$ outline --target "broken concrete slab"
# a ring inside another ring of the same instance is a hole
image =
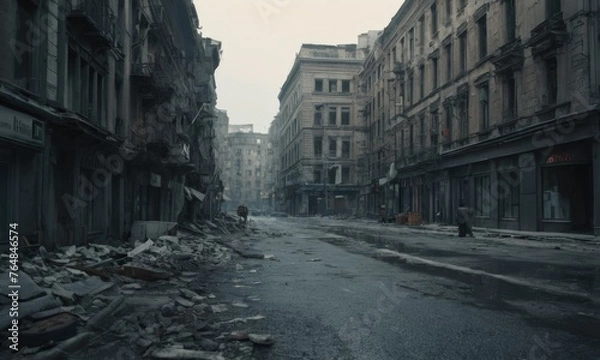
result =
[[[83,280],[75,282],[68,284],[61,284],[64,289],[68,291],[72,292],[78,296],[83,297],[87,295],[94,295],[104,291],[114,286],[114,283],[110,282],[103,282],[98,276],[92,276]]]
[[[31,277],[22,271],[16,272],[17,276],[18,277],[14,277],[18,282],[20,286],[19,291],[19,301],[25,301],[42,296],[45,293],[43,289],[36,284]],[[5,289],[9,289],[9,283],[12,277],[9,277],[9,271],[4,271],[0,276],[0,288]],[[8,292],[3,292],[3,294],[6,298],[8,296]]]
[[[248,338],[252,343],[265,346],[269,346],[273,345],[274,341],[274,338],[270,335],[254,334],[250,333],[249,335],[248,333]]]
[[[138,246],[134,249],[128,252],[127,256],[131,258],[147,250],[154,245],[154,241],[153,241],[150,239],[149,238],[146,242]]]
[[[147,221],[137,221],[132,224],[130,241],[140,240],[145,239],[157,239],[161,236],[166,234],[178,224],[174,222]]]
[[[97,330],[101,329],[106,321],[111,315],[115,315],[117,313],[117,309],[123,304],[124,300],[124,296],[120,296],[114,299],[113,299],[111,303],[105,308],[88,321],[86,328],[90,330]]]
[[[74,295],[76,294],[72,291],[67,290],[57,283],[54,283],[51,289],[51,292],[55,295],[68,302],[74,302],[75,298]]]
[[[172,347],[170,348],[158,349],[152,352],[152,356],[156,359],[185,359],[208,360],[226,360],[221,354],[198,350],[189,350],[181,348]]]
[[[193,302],[180,297],[177,297],[175,300],[176,303],[180,305],[188,308],[194,306],[194,304]]]

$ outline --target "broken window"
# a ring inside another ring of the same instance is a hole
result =
[[[329,82],[329,92],[334,93],[338,92],[337,87],[337,80],[333,79],[330,79]]]
[[[323,80],[321,79],[315,79],[315,92],[322,92],[323,90]]]
[[[350,125],[350,108],[348,107],[342,107],[341,110],[341,125]]]
[[[479,53],[479,58],[480,60],[487,56],[488,49],[487,42],[488,42],[487,35],[487,20],[484,14],[477,22],[478,31]]]
[[[335,126],[337,122],[337,107],[330,107],[329,110],[329,125]]]
[[[345,93],[349,93],[350,91],[350,80],[342,80],[342,92]]]
[[[322,155],[322,148],[323,138],[321,137],[315,137],[314,140],[314,155],[316,158],[320,158]]]
[[[343,140],[342,143],[342,158],[349,158],[350,156],[350,141],[348,140]]]

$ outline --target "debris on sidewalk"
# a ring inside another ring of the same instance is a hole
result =
[[[255,334],[250,333],[249,335],[248,333],[248,339],[253,343],[260,345],[268,346],[273,345],[274,341],[273,337],[271,335],[267,335]]]

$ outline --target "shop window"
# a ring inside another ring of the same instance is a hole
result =
[[[570,206],[571,190],[578,186],[576,178],[564,167],[543,168],[543,218],[546,220],[560,220],[567,221],[571,219],[571,210]]]
[[[516,219],[519,217],[520,195],[519,175],[518,171],[510,171],[512,172],[500,173],[499,176],[498,191],[500,211],[500,215],[502,219]]]
[[[482,175],[474,178],[475,186],[475,212],[477,216],[486,217],[490,217],[491,211],[491,183],[489,175]]]

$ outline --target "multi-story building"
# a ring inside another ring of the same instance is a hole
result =
[[[227,136],[226,146],[228,151],[226,168],[224,173],[225,177],[225,192],[231,199],[225,207],[229,210],[233,210],[240,204],[244,204],[250,209],[266,210],[267,201],[266,194],[267,185],[266,181],[267,175],[268,135],[260,133],[253,132],[253,125],[229,125],[229,132]]]
[[[227,156],[226,140],[228,132],[229,126],[229,117],[226,110],[216,109],[214,128],[215,137],[213,146],[215,155],[215,161],[218,173],[222,174],[226,166]]]
[[[209,138],[204,135],[213,132],[211,119],[215,101],[214,71],[220,59],[220,43],[200,37],[198,19],[191,0],[173,3],[156,0],[115,1],[53,0],[43,1],[0,0],[5,19],[0,26],[0,49],[5,55],[0,60],[0,225],[3,229],[9,222],[19,222],[20,232],[32,242],[50,247],[97,241],[125,239],[132,222],[140,220],[176,221],[184,206],[186,193],[191,185],[199,190],[214,180],[211,165],[214,161]]]
[[[365,141],[365,128],[359,99],[357,76],[360,71],[366,51],[355,44],[345,45],[331,45],[303,44],[290,72],[278,96],[280,103],[278,122],[278,143],[280,187],[284,201],[283,210],[294,215],[312,215],[320,213],[344,214],[357,212],[360,190],[357,160]],[[367,43],[368,34],[363,34],[359,43]]]
[[[267,211],[280,211],[279,205],[282,199],[279,199],[277,190],[278,188],[279,159],[278,150],[279,146],[278,141],[279,141],[278,130],[278,121],[279,115],[276,115],[270,124],[268,131],[268,151],[266,161],[267,166],[266,177],[266,194],[268,198],[268,204]]]
[[[475,209],[476,226],[541,231],[579,231],[600,233],[600,131],[597,106],[600,98],[600,70],[599,3],[591,1],[531,0],[478,1],[470,0],[406,0],[378,40],[379,46],[370,54],[361,78],[371,93],[371,125],[370,143],[371,179],[377,184],[371,188],[386,197],[371,201],[375,205],[393,198],[394,208],[420,212],[427,221],[452,221],[456,209],[462,201]],[[398,176],[387,176],[396,169]]]

